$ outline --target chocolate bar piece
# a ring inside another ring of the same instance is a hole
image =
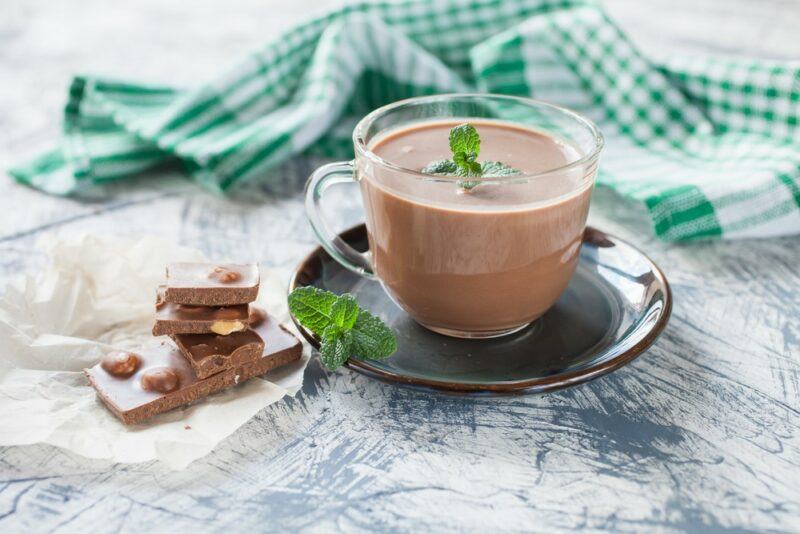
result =
[[[190,364],[199,378],[205,378],[221,371],[257,360],[263,352],[265,343],[255,330],[248,329],[240,332],[235,332],[229,335],[205,334],[178,334],[171,337]]]
[[[256,299],[259,287],[259,274],[257,265],[253,264],[238,265],[234,264],[180,263],[173,263],[168,266],[166,271],[167,279],[165,290],[165,300],[172,303],[202,306],[226,306],[249,303]]]
[[[166,302],[164,293],[165,287],[159,286],[157,295],[156,308],[156,319],[153,331],[153,336],[180,334],[194,334],[213,333],[221,335],[227,335],[247,328],[249,321],[249,308],[247,304],[228,306],[198,306]]]
[[[116,371],[114,366],[98,364],[83,371],[102,402],[125,424],[136,424],[160,413],[189,404],[199,399],[300,358],[303,349],[298,339],[284,328],[271,316],[255,331],[267,341],[261,358],[254,362],[231,368],[205,379],[197,379],[189,362],[177,349],[166,343],[135,355],[129,353],[115,353],[112,364],[122,359],[121,354],[129,355],[125,365],[118,366],[121,372],[114,375],[105,368]],[[129,362],[135,364],[135,373],[127,375]]]

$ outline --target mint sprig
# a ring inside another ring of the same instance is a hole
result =
[[[438,160],[430,163],[420,171],[431,175],[454,176],[469,178],[476,178],[497,177],[520,174],[520,171],[496,161],[477,162],[477,158],[480,152],[480,136],[473,125],[466,123],[452,128],[449,133],[449,144],[453,159]],[[481,182],[473,180],[461,180],[458,184],[466,190],[470,190]]]
[[[360,308],[355,298],[349,294],[337,295],[331,292],[312,287],[301,287],[293,290],[288,297],[289,309],[299,323],[320,338],[320,355],[323,362],[329,369],[333,370],[341,366],[350,356],[362,359],[384,359],[392,355],[397,349],[396,337],[390,328],[377,317]]]

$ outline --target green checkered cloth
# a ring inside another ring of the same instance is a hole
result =
[[[800,232],[800,64],[681,57],[657,65],[641,54],[596,5],[587,2],[534,0],[409,0],[348,5],[290,30],[228,72],[195,89],[183,90],[83,77],[73,80],[65,113],[63,146],[11,171],[18,181],[57,195],[79,194],[94,186],[145,171],[174,159],[183,163],[193,179],[212,191],[225,191],[237,184],[270,176],[267,171],[295,154],[310,153],[339,158],[352,158],[350,134],[359,117],[384,104],[408,97],[450,92],[477,91],[530,96],[571,107],[597,122],[608,140],[597,182],[646,207],[658,236],[668,240],[770,236]]]

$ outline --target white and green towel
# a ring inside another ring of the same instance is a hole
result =
[[[208,189],[222,192],[241,182],[263,178],[268,170],[295,154],[311,153],[340,158],[352,158],[350,134],[356,121],[374,108],[407,97],[437,93],[479,91],[531,96],[571,107],[597,121],[608,141],[598,182],[647,207],[658,235],[667,240],[772,236],[800,232],[800,64],[682,57],[657,65],[641,54],[604,14],[590,2],[539,0],[409,0],[349,5],[290,30],[228,72],[195,89],[186,91],[86,77],[74,79],[65,112],[63,146],[11,171],[16,180],[53,194],[67,195],[153,168],[170,160],[180,160],[194,179]]]

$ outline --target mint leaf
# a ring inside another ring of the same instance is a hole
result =
[[[481,164],[481,175],[484,177],[498,177],[521,174],[521,171],[496,161],[486,161]]]
[[[449,133],[449,143],[451,152],[455,155],[459,153],[470,154],[475,154],[472,157],[473,162],[479,154],[480,150],[480,137],[475,127],[470,124],[464,123],[451,129]]]
[[[457,176],[461,177],[480,176],[481,166],[476,163],[466,163],[465,166],[460,166],[452,160],[437,160],[429,164],[420,171],[423,173],[432,175],[447,176]],[[474,187],[479,182],[459,181],[459,185],[467,189]]]
[[[520,171],[496,161],[487,161],[482,164],[476,161],[480,151],[480,137],[475,127],[470,124],[466,123],[452,128],[449,133],[449,143],[452,154],[452,160],[440,160],[432,162],[423,168],[421,172],[434,175],[457,176],[467,178],[498,177],[521,174]],[[480,180],[463,180],[458,183],[464,190],[469,190],[480,184]]]
[[[476,154],[472,153],[454,153],[453,160],[458,167],[456,174],[462,176],[481,176],[481,165],[475,161]]]
[[[455,175],[458,169],[458,165],[452,160],[438,160],[430,163],[421,170],[422,173],[434,175],[441,175],[450,176]]]
[[[344,294],[335,301],[331,308],[331,318],[335,325],[342,331],[347,331],[351,329],[356,322],[359,315],[359,308],[356,300],[351,294]]]
[[[453,155],[453,161],[457,167],[455,175],[469,177],[475,177],[480,176],[481,170],[480,164],[476,162],[480,149],[480,138],[476,129],[470,124],[462,124],[451,129],[449,135],[449,143],[451,151]],[[459,182],[462,187],[469,189],[477,185],[475,182]]]
[[[316,335],[321,336],[325,329],[334,322],[331,315],[332,308],[338,297],[335,294],[313,287],[308,286],[294,289],[288,296],[288,304],[292,314],[294,315],[298,322],[310,330]]]
[[[338,368],[350,357],[357,357],[363,359],[383,359],[394,353],[398,347],[393,331],[377,317],[360,308],[355,298],[350,293],[339,296],[327,291],[311,287],[303,287],[294,289],[288,296],[289,309],[297,321],[320,339],[320,356],[324,364],[332,370]]]
[[[333,370],[343,365],[350,356],[353,344],[353,337],[351,331],[340,333],[336,327],[332,325],[325,331],[322,337],[319,351],[321,359],[328,369]]]
[[[392,355],[397,350],[397,343],[395,335],[389,327],[378,318],[366,311],[362,310],[352,330],[353,354],[363,359],[384,359]]]

